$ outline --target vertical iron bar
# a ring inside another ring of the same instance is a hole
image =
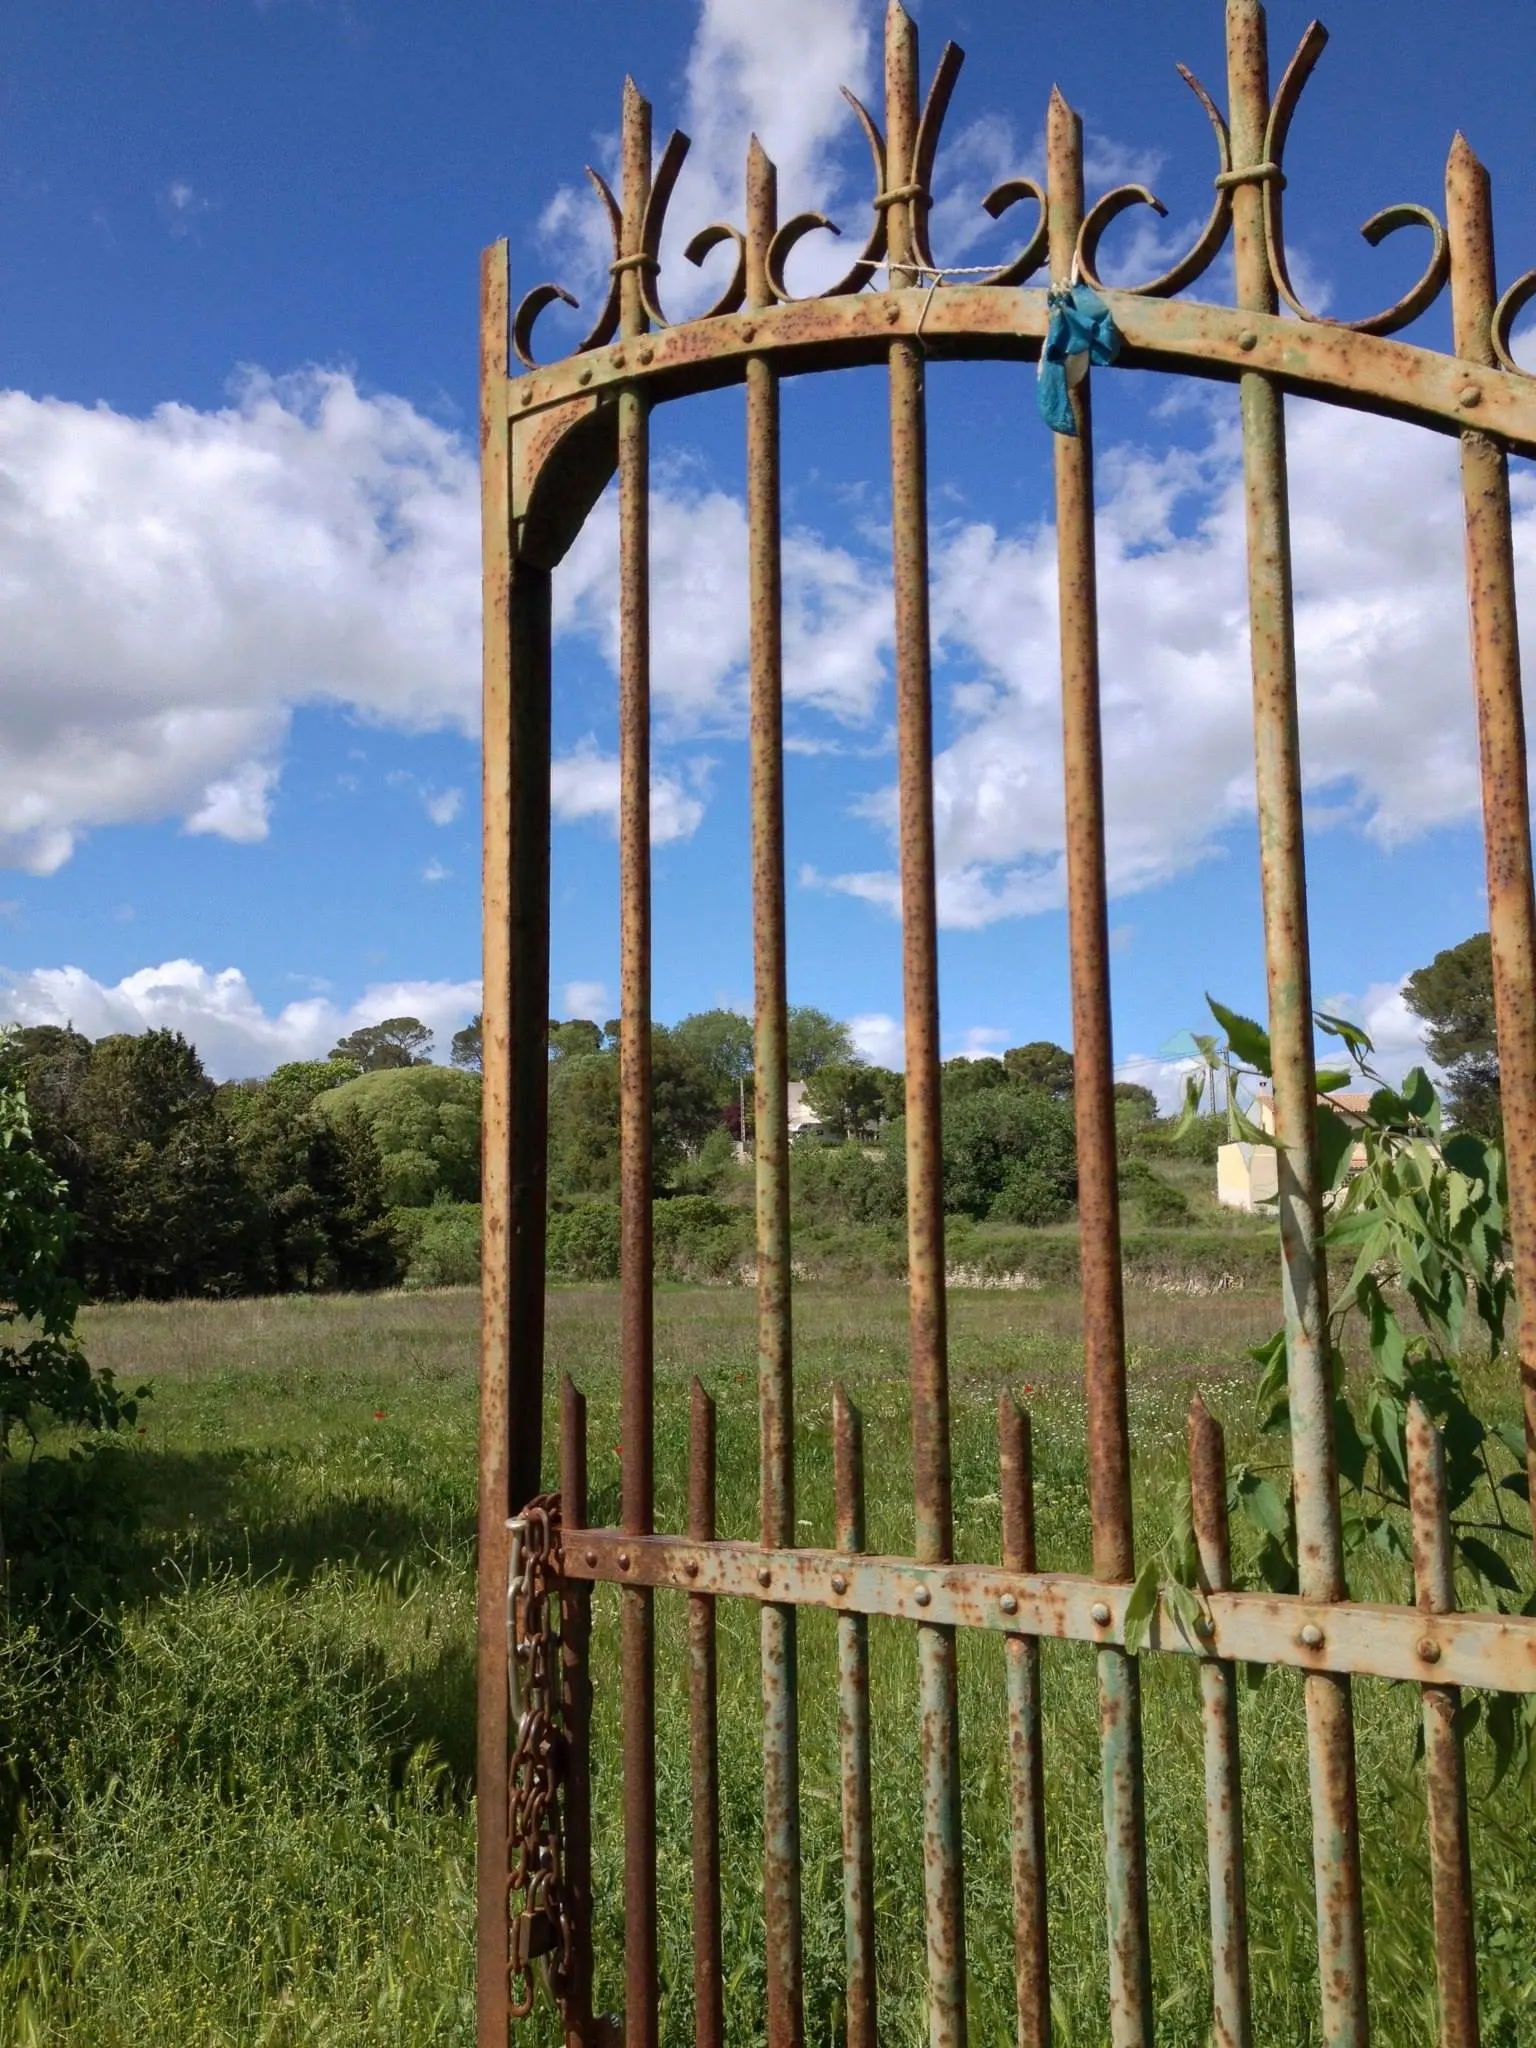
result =
[[[567,1907],[572,1929],[572,1965],[563,1991],[567,2048],[589,2048],[592,2016],[592,1911],[590,1749],[591,1698],[590,1671],[591,1583],[568,1578],[561,1588],[561,1725],[565,1758],[562,1802],[563,1864]],[[568,1546],[589,1521],[587,1401],[567,1373],[561,1384],[560,1483],[563,1542]]]
[[[765,1546],[790,1547],[795,1537],[794,1437],[791,1316],[782,695],[782,579],[778,374],[765,358],[750,360],[746,371],[750,606],[750,753],[756,1007],[754,1077],[761,1505],[761,1539]],[[777,2048],[798,2048],[804,2036],[799,1804],[796,1612],[792,1605],[769,1604],[761,1609],[761,1647],[764,1714],[764,1829],[768,2039]],[[754,136],[748,153],[747,304],[760,309],[773,303],[766,272],[767,253],[776,225],[776,172]]]
[[[649,514],[649,421],[647,396],[630,386],[618,398],[619,469],[621,1034],[620,1041],[621,1219],[621,1526],[628,1535],[651,1533],[654,1513],[654,1365],[652,1213]],[[654,1598],[648,1589],[626,1587],[622,1594],[621,1639],[625,1849],[626,2048],[655,2048],[657,2030]],[[623,254],[639,255],[651,165],[651,108],[627,79],[623,107]],[[621,278],[621,333],[629,338],[647,326],[637,272],[629,267]]]
[[[847,1978],[845,2003],[847,2048],[877,2048],[876,1968],[870,1728],[868,1621],[863,1613],[838,1615],[839,1716],[842,1807],[843,1884]],[[834,1489],[837,1550],[853,1555],[866,1549],[862,1416],[839,1383],[833,1391]]]
[[[481,293],[483,600],[483,848],[484,1048],[481,1361],[477,1621],[477,2038],[482,2048],[504,2048],[508,2008],[508,1703],[505,1620],[508,1517],[539,1490],[542,1455],[544,1176],[547,1061],[550,688],[550,576],[513,555],[510,440],[507,420],[508,256],[504,241],[484,252]]]
[[[698,2048],[719,2048],[723,2040],[723,1990],[719,1840],[719,1787],[717,1697],[716,1614],[713,1596],[692,1593],[688,1599],[692,1832],[694,1989],[694,2038]],[[696,1377],[691,1397],[688,1533],[696,1541],[711,1542],[716,1535],[716,1405]]]
[[[906,1073],[910,1333],[916,1558],[922,1562],[947,1562],[953,1543],[945,1313],[936,883],[932,773],[932,713],[924,355],[917,340],[899,339],[890,348],[893,554]],[[918,1624],[926,1935],[932,2048],[965,2048],[964,1924],[956,1650],[953,1629]],[[912,198],[901,194],[914,168],[918,125],[917,34],[899,0],[889,0],[885,39],[890,284],[894,291],[915,285]]]
[[[1523,1305],[1536,1302],[1536,914],[1507,451],[1488,434],[1471,427],[1460,437],[1473,676],[1479,730],[1489,921],[1516,1301],[1520,1306],[1519,1352],[1533,1535],[1536,1544],[1536,1309],[1527,1317]],[[1491,318],[1497,295],[1490,188],[1487,172],[1458,132],[1448,160],[1446,186],[1455,351],[1472,363],[1492,365]]]
[[[1055,437],[1055,493],[1059,568],[1066,837],[1090,1499],[1095,1577],[1110,1582],[1130,1581],[1134,1568],[1113,1090],[1090,387],[1086,378],[1072,394],[1077,435]],[[1106,1645],[1097,1656],[1109,1931],[1111,2037],[1116,2048],[1133,2048],[1150,2041],[1152,2025],[1139,1667],[1121,1648]],[[1083,214],[1082,125],[1057,89],[1052,91],[1047,126],[1051,274],[1054,285],[1069,281]]]
[[[1252,2048],[1252,2025],[1237,1680],[1232,1661],[1208,1657],[1201,1663],[1201,1679],[1212,1962],[1214,2039],[1217,2048]],[[1188,1439],[1192,1517],[1203,1591],[1227,1591],[1232,1581],[1224,1437],[1221,1428],[1197,1395],[1188,1414]]]
[[[1043,1753],[1043,1719],[1039,1640],[1032,1636],[1009,1635],[1006,1646],[1012,1841],[1012,1871],[1015,1923],[1017,2034],[1019,2048],[1048,2048],[1051,2040]],[[1033,1574],[1037,1567],[1030,1418],[1006,1391],[1000,1396],[999,1421],[1003,1564],[1009,1570]]]
[[[1437,1975],[1441,2016],[1441,2048],[1478,2048],[1479,2034],[1475,1936],[1460,1687],[1428,1684],[1422,1687],[1428,1817]],[[1456,1600],[1443,1441],[1418,1400],[1410,1402],[1407,1430],[1408,1473],[1417,1606],[1425,1615],[1454,1612]]]
[[[1241,378],[1258,822],[1263,893],[1299,1579],[1302,1595],[1326,1601],[1345,1597],[1316,1135],[1316,1087],[1307,913],[1283,394],[1262,371]],[[1313,1671],[1305,1678],[1323,2039],[1327,2048],[1362,2048],[1369,2036],[1351,1689],[1345,1676]],[[1269,100],[1266,25],[1261,0],[1227,0],[1227,29],[1233,165],[1239,173],[1264,163]],[[1276,310],[1259,182],[1250,178],[1232,191],[1238,306],[1263,314]]]

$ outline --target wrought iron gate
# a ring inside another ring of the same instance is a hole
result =
[[[1134,1563],[1111,1058],[1089,388],[1073,393],[1077,433],[1054,440],[1092,1577],[1036,1569],[1028,1420],[1005,1404],[1000,1443],[1005,1555],[998,1570],[954,1564],[943,1264],[924,379],[930,359],[1038,357],[1049,315],[1040,273],[1094,280],[1104,228],[1130,206],[1158,204],[1123,186],[1085,210],[1080,124],[1058,93],[1049,110],[1047,187],[1013,179],[984,203],[997,217],[1022,200],[1039,209],[1021,255],[963,283],[936,267],[927,216],[940,130],[960,64],[951,44],[920,100],[915,27],[893,0],[886,25],[884,131],[855,100],[875,166],[874,226],[846,277],[828,293],[796,300],[785,261],[817,214],[780,222],[773,167],[754,141],[744,227],[706,227],[687,254],[734,245],[730,288],[704,317],[671,325],[658,286],[660,233],[687,143],[674,133],[653,170],[650,107],[625,88],[620,197],[593,177],[611,221],[616,257],[600,317],[565,361],[537,366],[530,353],[537,315],[568,294],[544,284],[511,316],[505,243],[486,253],[482,294],[483,508],[485,541],[485,1157],[479,1651],[479,2042],[503,2044],[534,1955],[551,1956],[572,2044],[618,2038],[591,2014],[587,1652],[590,1583],[622,1587],[625,2011],[622,2038],[640,2048],[657,2040],[654,1591],[689,1595],[697,2039],[718,2042],[722,2022],[715,1717],[714,1602],[739,1597],[762,1610],[767,2039],[802,2040],[795,1659],[796,1611],[804,1603],[840,1616],[848,2040],[874,2043],[873,1901],[866,1618],[899,1616],[919,1640],[929,2027],[937,2048],[966,2038],[955,1633],[983,1628],[1007,1637],[1019,2041],[1049,2040],[1039,1640],[1056,1636],[1091,1645],[1098,1665],[1112,2040],[1152,2039],[1138,1664],[1123,1646]],[[1185,72],[1215,139],[1214,197],[1197,245],[1167,275],[1105,294],[1125,343],[1120,362],[1238,384],[1246,489],[1256,763],[1301,1590],[1294,1598],[1230,1590],[1221,1434],[1199,1407],[1190,1421],[1193,1494],[1206,1617],[1193,1639],[1159,1615],[1149,1647],[1201,1660],[1215,2040],[1244,2045],[1251,2037],[1234,1669],[1240,1659],[1305,1673],[1323,2040],[1361,2045],[1367,2037],[1364,1947],[1350,1678],[1385,1676],[1423,1686],[1437,1963],[1444,2041],[1478,2038],[1459,1687],[1536,1691],[1536,1621],[1456,1612],[1439,1449],[1432,1428],[1416,1424],[1412,1445],[1418,1607],[1367,1606],[1348,1599],[1326,1342],[1283,399],[1288,392],[1366,410],[1459,437],[1490,912],[1518,1297],[1536,1300],[1536,926],[1516,622],[1507,455],[1536,453],[1536,379],[1521,374],[1509,332],[1536,288],[1536,271],[1498,296],[1487,176],[1460,135],[1450,150],[1444,223],[1422,206],[1391,206],[1363,232],[1371,244],[1405,225],[1429,234],[1429,260],[1419,284],[1379,315],[1347,325],[1314,317],[1299,301],[1285,259],[1285,139],[1325,36],[1314,23],[1273,95],[1259,0],[1226,0],[1229,115]],[[911,1559],[864,1556],[857,1414],[840,1399],[835,1416],[837,1549],[795,1547],[785,1030],[779,379],[849,365],[888,365],[893,529],[909,1192],[910,1373],[916,1542]],[[655,405],[722,385],[747,390],[761,1500],[760,1543],[716,1542],[712,1410],[696,1404],[686,1533],[654,1529],[647,422]],[[542,1444],[552,574],[616,467],[619,476],[622,905],[622,1522],[587,1528],[585,1422],[581,1395],[564,1387],[557,1503],[540,1495]],[[1450,282],[1454,353],[1390,340]],[[1182,297],[1231,239],[1236,304]],[[1536,1475],[1536,1322],[1521,1334],[1528,1467]]]

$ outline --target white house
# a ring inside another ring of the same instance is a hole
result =
[[[1273,1146],[1239,1141],[1220,1146],[1217,1157],[1217,1194],[1220,1205],[1250,1213],[1273,1204],[1278,1198],[1277,1154]],[[1358,1122],[1369,1109],[1370,1095],[1363,1093],[1337,1092],[1322,1098],[1348,1122]],[[1267,1092],[1257,1095],[1249,1116],[1265,1132],[1272,1135],[1276,1129],[1273,1096]],[[1355,1173],[1364,1167],[1367,1157],[1362,1143],[1352,1149],[1348,1172]]]
[[[813,1110],[806,1100],[806,1085],[802,1080],[789,1081],[787,1088],[787,1118],[789,1135],[793,1138],[807,1132],[819,1131],[825,1128],[824,1120]]]

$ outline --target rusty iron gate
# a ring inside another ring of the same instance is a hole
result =
[[[774,170],[755,140],[748,155],[746,224],[706,226],[686,252],[735,246],[724,297],[700,318],[670,325],[660,308],[661,227],[688,142],[674,133],[653,169],[650,107],[628,85],[622,127],[622,193],[595,177],[616,248],[602,315],[577,351],[552,365],[535,364],[534,322],[558,287],[541,285],[511,315],[505,242],[482,266],[485,715],[484,1320],[479,1595],[478,2023],[481,2048],[501,2048],[543,1954],[559,1995],[566,2040],[649,2048],[658,2032],[654,1589],[689,1595],[696,2026],[701,2043],[721,2038],[718,1781],[714,1705],[714,1602],[740,1598],[761,1608],[767,2014],[772,2044],[802,2041],[796,1608],[836,1610],[841,1704],[848,2043],[876,2040],[867,1662],[868,1617],[899,1617],[919,1641],[925,1912],[931,2041],[966,2040],[956,1633],[981,1628],[1006,1634],[1019,2042],[1049,2040],[1039,1641],[1056,1636],[1091,1646],[1098,1666],[1112,2039],[1153,2038],[1138,1668],[1123,1618],[1135,1572],[1113,1110],[1089,385],[1075,389],[1077,436],[1054,438],[1092,1577],[1037,1570],[1028,1420],[1006,1401],[1000,1422],[1004,1553],[996,1570],[953,1563],[939,1084],[924,384],[930,360],[1039,357],[1048,317],[1047,290],[1076,276],[1095,283],[1103,229],[1130,206],[1159,205],[1129,185],[1085,208],[1080,124],[1054,93],[1047,118],[1048,178],[998,187],[984,203],[993,216],[1030,201],[1039,217],[1016,260],[980,277],[939,269],[928,239],[933,164],[961,53],[946,47],[924,100],[912,21],[893,0],[886,23],[884,129],[854,100],[874,162],[876,194],[866,243],[831,291],[796,299],[786,284],[786,258],[822,216],[778,220]],[[1148,1647],[1200,1659],[1205,1744],[1214,2040],[1251,2040],[1235,1666],[1241,1659],[1303,1672],[1314,1853],[1321,2039],[1355,2048],[1368,2037],[1351,1680],[1363,1673],[1422,1685],[1437,1972],[1444,2042],[1477,2041],[1473,1919],[1458,1689],[1536,1690],[1536,1621],[1456,1611],[1438,1438],[1420,1415],[1411,1434],[1417,1607],[1352,1602],[1344,1578],[1326,1336],[1285,441],[1284,396],[1298,393],[1458,437],[1516,1288],[1536,1300],[1536,943],[1507,456],[1536,454],[1536,384],[1510,356],[1510,329],[1536,289],[1536,271],[1498,294],[1487,174],[1459,135],[1446,168],[1445,214],[1395,205],[1365,224],[1373,243],[1409,224],[1428,231],[1429,261],[1399,304],[1366,321],[1316,318],[1300,303],[1286,266],[1285,138],[1326,36],[1314,23],[1271,95],[1263,6],[1227,0],[1227,117],[1185,72],[1208,118],[1217,155],[1210,219],[1189,254],[1163,277],[1104,295],[1123,336],[1122,364],[1236,383],[1241,399],[1256,765],[1300,1588],[1294,1598],[1231,1589],[1221,1431],[1199,1405],[1190,1419],[1192,1498],[1204,1586],[1203,1620],[1188,1638],[1160,1613]],[[888,365],[907,1101],[911,1409],[916,1541],[909,1559],[865,1555],[857,1412],[839,1396],[835,1409],[836,1550],[795,1547],[786,1081],[779,388],[781,377]],[[696,1395],[688,1528],[654,1528],[650,1039],[648,422],[656,404],[730,384],[746,386],[761,1520],[759,1544],[714,1540],[712,1409]],[[542,1495],[552,573],[616,468],[620,479],[622,1506],[619,1528],[588,1528],[584,1401],[563,1387],[558,1496]],[[621,2023],[591,2014],[590,1585],[621,1586],[625,2008]],[[1451,354],[1392,340],[1450,285]],[[1231,307],[1183,297],[1231,240],[1237,301]],[[1529,1470],[1536,1475],[1536,1318],[1519,1340]]]

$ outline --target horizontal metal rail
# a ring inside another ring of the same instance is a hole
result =
[[[793,1605],[823,1606],[835,1611],[1107,1645],[1123,1644],[1125,1611],[1133,1588],[1065,1573],[1017,1573],[983,1565],[922,1565],[903,1559],[805,1549],[775,1549],[739,1542],[703,1543],[663,1534],[633,1538],[613,1529],[570,1530],[565,1537],[564,1573],[571,1578]],[[1536,1694],[1536,1619],[1472,1612],[1426,1614],[1410,1606],[1313,1600],[1252,1592],[1215,1591],[1202,1596],[1211,1632],[1187,1638],[1160,1605],[1146,1638],[1148,1649],[1338,1673]]]
[[[643,386],[654,403],[744,381],[748,361],[767,358],[782,376],[886,360],[892,339],[917,338],[928,352],[946,358],[1037,358],[1049,318],[1045,289],[951,285],[802,301],[679,325],[572,357],[507,381],[507,402],[514,424],[539,410],[632,385]],[[1228,382],[1260,369],[1294,393],[1452,433],[1476,427],[1497,436],[1518,452],[1536,455],[1536,379],[1401,341],[1239,308],[1185,300],[1163,300],[1104,290],[1124,342],[1116,367],[1161,369]]]

